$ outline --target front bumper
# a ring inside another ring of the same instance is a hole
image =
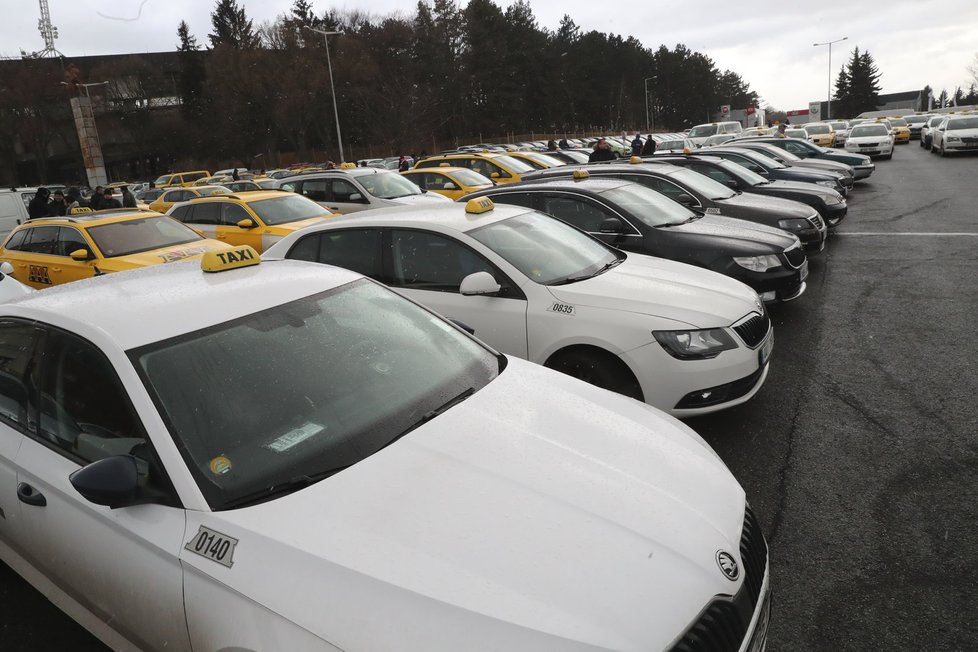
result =
[[[944,148],[945,152],[959,152],[978,151],[978,139],[974,142],[954,141],[950,141],[945,137]]]
[[[847,214],[848,206],[844,200],[842,203],[832,205],[826,204],[822,216],[830,228],[835,228]]]
[[[871,163],[865,165],[853,166],[854,174],[854,180],[861,180],[869,177],[875,170],[875,164]]]

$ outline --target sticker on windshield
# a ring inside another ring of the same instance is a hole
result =
[[[276,452],[283,452],[291,448],[305,440],[325,430],[325,427],[314,423],[308,423],[286,433],[266,444],[265,447]]]
[[[209,461],[209,468],[212,473],[216,475],[223,475],[230,471],[232,466],[231,462],[226,456],[218,456]]]
[[[548,311],[571,316],[575,315],[575,308],[573,305],[560,303],[561,302],[555,302],[549,307]]]
[[[705,213],[708,214],[712,214],[719,215],[721,211],[720,210],[719,208],[711,207],[705,209]]]
[[[233,564],[233,555],[238,539],[220,533],[201,525],[196,535],[185,545],[185,549],[230,568]]]

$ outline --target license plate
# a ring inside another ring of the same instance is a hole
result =
[[[876,155],[880,154],[880,150],[861,150],[860,154],[861,153],[868,155]]]
[[[774,340],[773,332],[772,332],[765,343],[761,346],[759,353],[759,366],[762,367],[766,364],[773,350]]]
[[[806,258],[799,270],[799,279],[802,283],[806,279],[809,273],[809,262]]]

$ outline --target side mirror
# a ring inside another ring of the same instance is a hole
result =
[[[90,252],[86,249],[76,249],[69,254],[73,260],[82,262],[88,260],[92,257]]]
[[[0,273],[7,275],[12,275],[14,272],[14,268],[10,262],[5,261],[0,264]]]
[[[614,234],[618,234],[624,232],[624,224],[620,218],[611,216],[604,218],[601,223],[599,229],[599,233]]]
[[[458,188],[454,183],[450,182],[447,182],[443,184],[443,190],[457,190]]]
[[[695,204],[695,199],[690,195],[684,193],[676,197],[676,201],[685,206],[691,206]]]
[[[724,182],[726,186],[727,186],[732,189],[738,189],[738,185],[736,181],[737,180],[729,179]]]
[[[95,461],[75,471],[68,478],[73,487],[89,502],[114,508],[127,506],[135,501],[139,486],[139,476],[136,458],[130,455],[117,455]]]
[[[492,275],[484,271],[479,271],[464,277],[460,285],[460,294],[467,296],[481,296],[498,294],[502,287],[496,282]]]
[[[349,197],[349,201],[354,202],[358,202],[363,200],[363,195],[359,193],[352,193]]]
[[[500,178],[500,176],[498,172],[492,172],[490,176],[491,179],[496,179]]]
[[[247,229],[255,228],[256,224],[251,218],[247,218],[239,221],[235,224],[240,228]]]

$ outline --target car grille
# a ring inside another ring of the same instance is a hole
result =
[[[806,259],[806,256],[800,247],[794,247],[785,251],[784,254],[788,264],[795,269],[799,269]]]
[[[978,143],[978,137],[962,137],[962,142],[970,144]]]
[[[758,603],[767,565],[767,545],[755,516],[748,505],[745,515],[740,544],[740,551],[745,583],[734,597],[716,596],[675,644],[670,648],[670,652],[735,652],[739,650],[745,638]]]
[[[814,216],[807,218],[815,227],[817,229],[821,231],[824,227],[824,223],[820,215],[816,213]]]
[[[770,319],[766,310],[762,310],[762,315],[755,315],[746,321],[734,327],[735,331],[749,348],[756,348],[764,339],[767,334],[770,327]]]

